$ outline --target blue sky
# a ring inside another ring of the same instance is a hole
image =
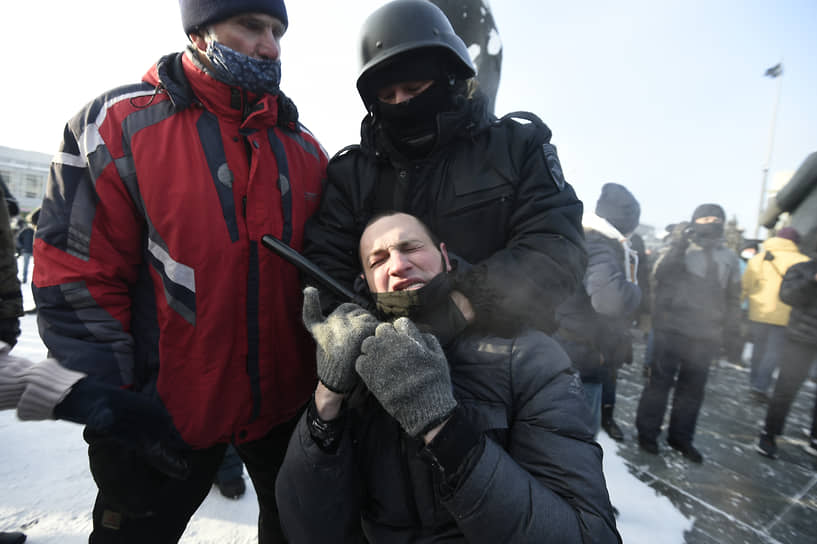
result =
[[[525,109],[537,113],[551,128],[567,177],[589,209],[593,209],[602,184],[610,180],[627,185],[642,203],[642,221],[659,227],[689,216],[697,203],[719,202],[753,235],[778,81],[763,76],[764,70],[782,60],[785,68],[768,184],[777,173],[795,170],[810,152],[817,151],[817,11],[815,0],[749,1],[725,0],[605,1],[493,0],[491,5],[503,45],[503,65],[496,114]],[[0,145],[52,153],[58,148],[64,122],[91,98],[109,88],[138,79],[160,55],[185,47],[176,1],[144,0],[136,4],[96,0],[74,2],[46,1],[4,3],[0,10],[6,29],[0,37],[7,63],[0,107]],[[283,42],[283,88],[298,104],[303,122],[318,136],[330,154],[357,140],[363,108],[355,89],[358,32],[364,17],[383,1],[288,0],[290,28]]]

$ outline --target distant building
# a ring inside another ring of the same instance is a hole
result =
[[[52,157],[48,154],[0,146],[0,174],[11,192],[17,200],[22,214],[30,212],[41,205],[44,195]]]

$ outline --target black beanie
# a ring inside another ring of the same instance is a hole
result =
[[[708,203],[700,205],[696,208],[693,214],[692,219],[693,223],[697,219],[703,217],[718,217],[722,222],[725,221],[725,213],[722,207],[717,204]]]
[[[633,232],[639,224],[640,216],[640,205],[633,195],[622,185],[614,183],[607,183],[603,185],[601,195],[598,200],[595,211],[596,215],[605,219],[623,234],[627,235]]]
[[[184,31],[188,34],[192,33],[199,28],[222,21],[238,14],[251,12],[264,13],[279,19],[287,28],[288,20],[284,0],[179,0]]]

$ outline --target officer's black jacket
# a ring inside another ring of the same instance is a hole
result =
[[[304,254],[337,280],[351,286],[360,272],[358,240],[369,219],[379,211],[399,211],[415,215],[425,222],[450,251],[474,266],[458,276],[455,287],[465,294],[475,308],[477,323],[497,333],[531,327],[546,331],[555,331],[554,309],[574,291],[583,276],[586,260],[581,223],[582,205],[571,186],[565,183],[548,127],[532,114],[513,114],[529,121],[522,123],[509,116],[498,120],[487,113],[483,97],[464,101],[457,111],[440,114],[435,148],[422,160],[406,160],[390,143],[372,116],[363,120],[361,145],[346,148],[332,159],[328,168],[328,181],[318,213],[306,224]]]

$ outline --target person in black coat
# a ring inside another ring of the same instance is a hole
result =
[[[775,459],[777,452],[776,437],[782,434],[786,418],[797,392],[808,374],[811,366],[817,355],[817,260],[812,260],[790,266],[781,283],[780,294],[781,300],[792,307],[789,323],[786,330],[784,347],[780,359],[781,363],[780,372],[769,404],[764,427],[756,447],[757,452]],[[817,397],[815,402],[809,442],[805,446],[805,451],[817,457]]]
[[[654,354],[648,378],[639,401],[636,420],[639,444],[645,452],[659,454],[658,438],[666,409],[670,390],[674,388],[673,404],[668,430],[667,443],[693,462],[701,463],[704,457],[693,445],[694,434],[711,363],[720,352],[722,345],[726,345],[731,359],[740,356],[739,329],[740,272],[737,254],[724,245],[723,235],[725,212],[718,204],[702,204],[695,209],[691,223],[681,222],[674,227],[670,236],[670,242],[656,262],[654,270],[654,304],[653,308]]]
[[[22,293],[18,273],[15,245],[11,229],[10,219],[19,213],[19,209],[16,199],[8,190],[4,181],[0,177],[0,340],[13,347],[16,343],[20,332],[19,318],[23,315]]]
[[[613,439],[623,440],[623,432],[613,419],[616,375],[621,364],[630,362],[632,358],[632,340],[628,331],[641,301],[641,290],[637,281],[638,256],[629,244],[629,238],[639,223],[640,205],[631,193],[622,185],[607,182],[603,187],[594,213],[585,213],[583,223],[589,259],[582,286],[556,311],[560,327],[555,337],[564,348],[581,374],[593,418],[594,435],[602,425]]]
[[[28,274],[30,262],[33,252],[34,229],[34,225],[26,221],[23,226],[18,232],[15,237],[16,245],[23,259],[23,266],[21,282],[25,284],[28,280]]]
[[[468,328],[454,336],[433,336],[451,290],[447,271],[453,267],[444,243],[437,243],[428,229],[414,216],[394,212],[374,219],[365,231],[359,247],[367,285],[378,309],[378,318],[353,303],[343,304],[324,319],[315,288],[305,289],[304,321],[317,343],[319,383],[311,403],[292,436],[276,487],[283,529],[290,542],[361,542],[397,544],[441,542],[498,543],[620,542],[605,484],[599,447],[589,429],[587,409],[579,377],[558,344],[539,331],[529,330],[509,339],[483,335]]]
[[[579,286],[587,263],[581,226],[582,203],[565,179],[548,127],[532,113],[521,112],[498,119],[486,109],[486,99],[476,86],[474,67],[466,47],[440,9],[425,0],[393,0],[377,10],[365,21],[362,33],[362,70],[356,85],[368,113],[362,123],[360,144],[344,148],[328,163],[328,180],[318,211],[305,226],[304,254],[335,279],[351,287],[358,275],[357,244],[366,222],[378,212],[396,210],[418,216],[447,243],[450,251],[474,266],[454,276],[456,305],[451,328],[470,321],[483,330],[506,335],[531,327],[551,333],[557,328],[553,310]],[[329,310],[338,303],[325,296],[324,309]]]
[[[22,294],[17,273],[17,264],[14,240],[11,231],[10,217],[16,216],[19,212],[19,207],[16,200],[7,187],[4,180],[0,177],[0,351],[2,351],[2,342],[12,347],[16,344],[20,331],[19,317],[23,314],[22,301]],[[0,544],[20,544],[26,540],[26,536],[19,532],[0,532]]]

